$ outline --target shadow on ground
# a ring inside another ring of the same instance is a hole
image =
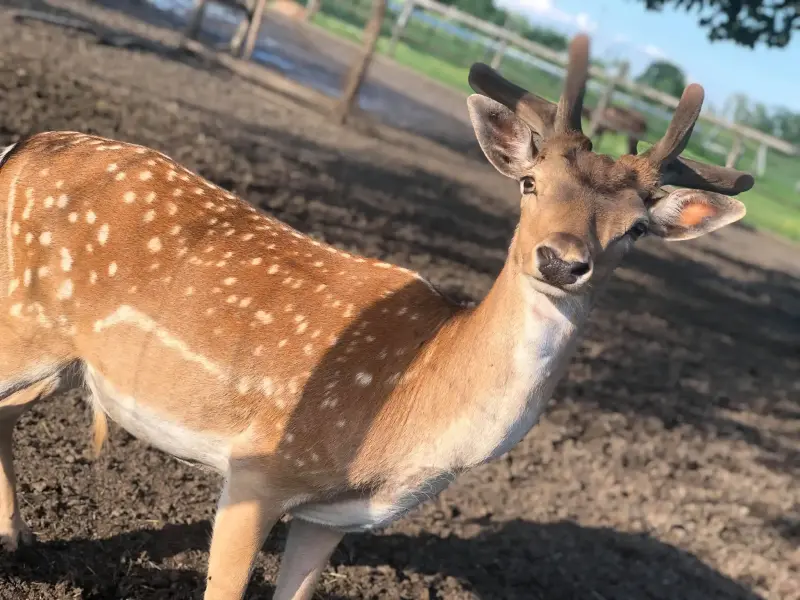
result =
[[[470,539],[453,535],[443,538],[428,533],[412,536],[396,533],[348,536],[332,558],[332,571],[345,574],[348,566],[357,565],[392,569],[411,579],[416,574],[455,578],[482,599],[532,599],[563,600],[577,598],[632,600],[681,597],[686,600],[755,600],[760,597],[714,571],[690,554],[645,535],[632,535],[604,528],[587,528],[568,521],[542,525],[519,520],[500,525],[494,524]],[[204,522],[187,525],[168,525],[159,531],[143,530],[120,534],[101,540],[81,539],[43,544],[21,551],[19,559],[5,570],[5,576],[52,584],[68,580],[86,592],[85,598],[196,598],[203,584],[203,575],[180,567],[181,555],[190,551],[205,551],[211,524]],[[269,597],[273,588],[265,579],[273,580],[275,573],[255,572],[247,597]],[[285,542],[286,527],[280,522],[263,549],[269,553],[280,552]],[[156,568],[155,564],[177,563],[174,569]],[[324,599],[340,598],[334,594],[323,594]],[[324,578],[336,577],[329,569]],[[613,576],[623,570],[625,578]]]

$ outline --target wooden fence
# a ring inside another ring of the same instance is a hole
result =
[[[416,11],[423,11],[437,16],[443,21],[478,33],[493,41],[496,49],[491,62],[502,70],[502,55],[511,48],[518,49],[529,55],[536,62],[547,62],[563,73],[567,62],[566,53],[556,51],[543,45],[527,39],[518,34],[503,27],[479,19],[452,6],[441,4],[433,0],[400,0],[402,6],[396,13],[389,46],[389,55],[393,54],[399,42],[404,39],[404,34]],[[706,110],[701,113],[700,121],[730,132],[730,138],[726,161],[729,166],[734,166],[742,153],[744,139],[759,145],[754,166],[760,176],[766,168],[767,151],[771,149],[789,156],[798,156],[798,149],[788,142],[750,127],[730,121]],[[605,88],[601,94],[602,102],[607,105],[615,90],[620,90],[632,96],[642,98],[668,109],[677,107],[679,99],[660,91],[633,81],[627,76],[627,65],[623,64],[620,70],[608,70],[591,64],[589,73],[595,84]]]

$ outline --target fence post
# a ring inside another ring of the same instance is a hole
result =
[[[304,14],[304,19],[307,21],[311,21],[314,17],[321,9],[322,0],[308,0],[306,6],[306,10]]]
[[[241,55],[244,60],[249,60],[254,50],[262,23],[267,0],[255,0],[253,10],[242,50]]]
[[[242,47],[246,36],[252,24],[251,19],[253,8],[253,2],[256,0],[247,0],[245,4],[245,14],[240,22],[235,33],[231,39],[229,46],[229,50],[232,55],[237,57],[241,56]]]
[[[592,114],[590,123],[586,137],[592,138],[596,133],[604,114],[610,103],[615,88],[626,78],[629,67],[629,63],[625,61],[620,64],[617,75],[608,81],[606,88],[604,89]]]
[[[195,0],[194,4],[192,9],[186,26],[183,33],[183,39],[197,39],[201,28],[207,6],[207,0]]]
[[[743,151],[743,145],[742,136],[739,134],[735,134],[734,137],[732,146],[727,156],[725,167],[734,169]]]
[[[392,29],[391,37],[387,51],[388,56],[394,58],[396,47],[401,38],[415,7],[415,4],[413,0],[405,0],[403,7],[398,16]]]
[[[759,146],[755,159],[754,164],[756,173],[758,176],[762,176],[765,174],[767,163],[768,146],[762,142]]]
[[[507,49],[508,45],[507,41],[505,39],[501,39],[498,44],[495,52],[491,60],[490,65],[493,69],[498,70],[502,61],[504,55]]]
[[[332,117],[334,122],[339,125],[344,125],[350,113],[357,102],[359,92],[375,53],[386,10],[387,0],[372,0],[372,7],[370,16],[363,30],[363,44],[360,56],[355,59],[351,65],[344,81],[344,89],[341,97],[334,108]]]

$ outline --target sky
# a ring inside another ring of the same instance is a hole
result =
[[[730,94],[742,93],[771,107],[782,105],[800,113],[800,35],[796,34],[788,46],[782,49],[770,49],[761,45],[752,50],[729,42],[709,42],[706,29],[699,27],[697,13],[666,7],[661,11],[646,11],[642,0],[495,0],[496,5],[526,15],[533,24],[559,30],[569,35],[582,31],[591,33],[591,56],[606,60],[622,57],[630,61],[632,75],[637,75],[654,59],[665,59],[681,67],[690,82],[700,83],[706,90],[706,104],[712,103],[719,109]]]

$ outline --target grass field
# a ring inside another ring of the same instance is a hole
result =
[[[490,62],[491,56],[481,44],[468,42],[448,33],[436,30],[428,24],[412,19],[395,49],[394,60],[424,75],[465,93],[472,93],[466,79],[469,66],[476,61]],[[800,194],[793,188],[800,177],[800,159],[770,151],[765,176],[758,178],[754,189],[739,196],[749,210],[744,222],[759,229],[767,230],[792,240],[800,240]],[[356,42],[360,41],[361,31],[367,12],[367,3],[357,1],[344,3],[330,2],[323,5],[323,11],[315,16],[313,24],[343,38]],[[517,83],[551,100],[555,100],[560,92],[561,80],[556,76],[516,60],[505,58],[502,64],[503,74]],[[703,134],[699,126],[685,154],[696,159],[723,164],[724,157],[707,151],[700,142]],[[617,157],[624,151],[625,141],[621,136],[605,135],[598,150]],[[390,33],[394,15],[388,12],[377,51],[382,54],[388,54]],[[665,131],[668,122],[657,118],[649,118],[648,141],[654,141]],[[748,141],[738,167],[746,171],[753,165],[757,147]],[[716,141],[729,146],[731,136],[724,131]],[[591,106],[593,99],[589,92],[587,101]]]

